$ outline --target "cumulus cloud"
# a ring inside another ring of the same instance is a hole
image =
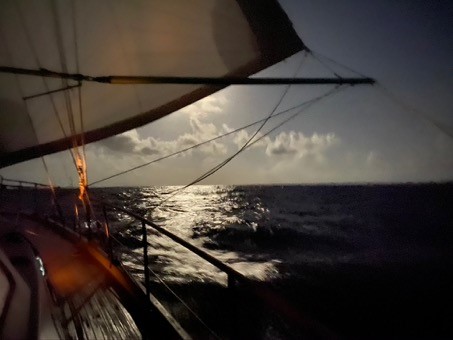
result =
[[[225,97],[218,94],[215,95],[206,97],[198,101],[197,102],[182,109],[180,111],[188,114],[192,117],[198,117],[210,114],[217,114],[223,112],[223,108],[228,103]]]
[[[218,129],[214,124],[203,122],[196,117],[191,117],[190,122],[191,132],[186,133],[179,136],[173,140],[164,140],[152,137],[141,138],[136,130],[132,130],[122,134],[104,140],[98,143],[101,148],[123,154],[137,155],[141,156],[158,155],[162,156],[168,154],[184,149],[214,137],[224,132],[222,129]],[[206,155],[215,156],[227,154],[227,147],[222,143],[215,141],[199,148],[199,151]]]
[[[306,136],[300,132],[291,131],[289,132],[281,132],[273,139],[269,137],[265,137],[252,145],[251,148],[264,148],[266,155],[270,157],[277,156],[291,156],[296,158],[313,157],[319,160],[323,160],[323,155],[326,150],[339,143],[340,139],[333,133],[323,134],[319,134],[315,133],[311,136]],[[243,130],[236,134],[233,140],[238,149],[244,145],[252,136],[247,131]],[[262,136],[262,134],[258,133],[254,140]]]
[[[249,131],[243,130],[242,130],[235,134],[235,135],[233,139],[233,143],[240,149],[243,145],[249,141],[252,136],[252,135],[247,132]],[[252,143],[254,143],[249,147],[252,148],[265,147],[270,140],[268,137],[263,138],[256,142],[253,142],[262,137],[262,133],[259,132],[251,142]]]
[[[136,151],[136,147],[140,144],[140,140],[138,134],[136,130],[132,130],[125,133],[109,138],[103,140],[98,143],[99,146],[106,148],[112,151],[119,152],[128,153]]]
[[[291,131],[289,132],[282,132],[276,136],[274,140],[270,139],[267,140],[266,153],[268,156],[281,155],[293,155],[300,158],[311,156],[321,157],[324,152],[332,146],[339,143],[339,139],[333,133],[325,134],[319,134],[315,133],[310,137],[306,137],[300,132]]]
[[[227,131],[228,127],[224,124],[221,128],[217,128],[214,124],[202,121],[206,115],[221,113],[227,102],[225,96],[217,95],[207,97],[180,110],[182,112],[190,115],[189,121],[191,131],[181,135],[173,140],[165,140],[153,137],[141,138],[135,129],[122,134],[104,140],[99,142],[98,146],[105,151],[111,151],[119,153],[123,155],[127,154],[132,155],[147,156],[154,155],[159,156],[169,154],[191,146],[212,138]],[[206,155],[215,156],[227,154],[227,146],[217,141],[201,147],[200,146],[199,151]]]

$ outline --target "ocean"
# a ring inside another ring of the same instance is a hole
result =
[[[309,338],[321,332],[321,337],[360,338],[453,338],[452,306],[453,294],[453,183],[438,184],[225,186],[196,185],[174,195],[182,187],[92,188],[89,193],[94,202],[101,200],[134,211],[216,257],[251,280],[252,286],[237,285],[229,288],[226,274],[201,258],[151,228],[147,228],[151,291],[195,338],[264,339],[286,339]],[[107,215],[114,240],[113,251],[134,277],[143,282],[144,277],[141,223],[121,212],[108,210]],[[0,191],[2,209],[21,207],[57,217],[54,204],[49,205],[50,191],[38,190],[40,197],[31,194],[37,190],[25,189]],[[74,199],[77,195],[75,190],[61,189],[56,192],[68,226],[74,226]],[[94,203],[95,219],[104,222],[101,205]],[[268,303],[256,298],[257,294]]]
[[[453,335],[451,313],[453,266],[453,184],[395,184],[391,185],[354,185],[192,186],[176,195],[171,194],[180,187],[157,187],[92,189],[91,195],[137,212],[213,255],[252,280],[259,286],[269,287],[303,315],[313,319],[330,332],[341,337],[370,338],[393,337],[448,337]],[[215,267],[149,228],[148,235],[152,290],[186,327],[196,329],[195,323],[204,323],[209,330],[205,333],[197,333],[200,337],[297,338],[304,335],[277,316],[272,316],[272,307],[264,307],[247,294],[238,292],[239,300],[226,291],[226,276]],[[137,278],[143,279],[141,237],[141,224],[122,213],[109,212],[112,233],[123,246],[116,246],[116,253]],[[176,296],[186,301],[181,303]]]

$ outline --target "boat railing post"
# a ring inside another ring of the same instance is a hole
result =
[[[108,220],[107,212],[106,207],[107,206],[103,205],[103,212],[105,223],[106,242],[107,244],[106,245],[108,250],[108,254],[111,262],[114,262],[113,255],[112,241],[110,233],[110,228]]]
[[[147,299],[147,303],[149,303],[150,294],[149,285],[149,270],[148,265],[149,267],[148,258],[148,250],[147,233],[146,224],[143,220],[142,223],[142,232],[143,250],[144,270],[145,286]]]
[[[20,207],[19,211],[22,212],[24,211],[24,198],[22,182],[20,180],[19,183],[19,201],[20,199],[19,206]]]
[[[36,214],[38,213],[38,209],[37,204],[38,206],[38,200],[37,195],[38,197],[38,192],[37,183],[35,183],[34,186],[34,213]]]
[[[52,195],[52,198],[54,202],[55,208],[60,219],[61,223],[65,228],[66,226],[66,224],[62,209],[61,208],[60,203],[59,205],[58,199],[56,193],[56,189],[58,188],[55,188],[55,195]]]
[[[3,203],[2,204],[3,200],[2,202],[3,188],[3,176],[0,175],[0,207],[1,207]]]

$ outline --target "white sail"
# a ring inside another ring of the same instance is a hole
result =
[[[241,0],[103,1],[24,1],[8,0],[0,2],[0,66],[37,70],[42,69],[95,76],[120,75],[138,75],[195,77],[247,77],[305,48],[276,0],[247,1]],[[144,124],[164,116],[218,90],[222,86],[192,85],[118,85],[83,82],[79,88],[77,82],[36,76],[0,73],[0,166],[5,166],[71,147],[74,140],[71,136],[83,133],[87,143],[113,135]],[[78,90],[82,92],[82,106],[79,105]],[[73,88],[61,91],[68,86]],[[80,116],[82,110],[83,124]]]

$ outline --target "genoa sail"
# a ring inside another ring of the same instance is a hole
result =
[[[85,74],[97,76],[113,74],[139,76],[143,75],[187,77],[248,77],[306,48],[294,30],[289,20],[276,0],[247,1],[243,0],[212,0],[136,1],[132,2],[114,1],[67,2],[51,1],[40,2],[7,0],[0,3],[0,66]],[[75,144],[90,143],[154,121],[217,91],[226,85],[153,84],[149,85],[114,85],[0,72],[0,168],[5,166],[70,148]]]

